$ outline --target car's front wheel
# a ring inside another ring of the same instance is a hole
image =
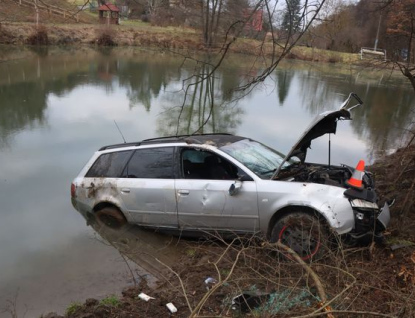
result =
[[[113,229],[119,229],[124,226],[127,222],[126,218],[125,217],[121,211],[117,208],[111,206],[107,206],[99,210],[95,213],[96,220],[99,225],[109,227]]]
[[[274,225],[271,234],[270,241],[275,243],[275,242],[279,241],[290,248],[299,255],[302,260],[307,261],[313,258],[320,258],[324,252],[324,247],[328,242],[325,228],[321,221],[315,216],[309,213],[298,211],[300,212],[292,212],[285,215],[278,219]],[[288,254],[284,256],[291,258]]]

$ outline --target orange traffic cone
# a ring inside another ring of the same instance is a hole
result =
[[[346,181],[346,184],[354,188],[359,189],[363,189],[362,180],[362,179],[364,175],[364,165],[365,165],[363,160],[360,160],[357,165],[356,168],[353,173],[351,178],[350,179]]]

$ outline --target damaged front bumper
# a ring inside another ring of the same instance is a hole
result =
[[[378,221],[383,225],[384,229],[386,229],[390,221],[390,212],[389,205],[386,201],[384,205],[381,209],[381,211],[377,218]]]
[[[388,203],[385,203],[383,207],[379,209],[376,203],[375,203],[357,199],[350,201],[353,209],[355,221],[355,225],[352,231],[347,234],[353,241],[366,243],[374,240],[375,241],[379,242],[383,241],[383,233],[387,227],[390,221],[390,211]]]

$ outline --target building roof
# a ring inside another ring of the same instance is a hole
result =
[[[113,11],[117,12],[121,11],[118,8],[118,7],[113,4],[109,3],[102,5],[98,8],[98,11],[110,11],[114,12]]]

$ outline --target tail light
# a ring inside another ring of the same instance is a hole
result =
[[[72,183],[71,186],[71,197],[74,198],[76,197],[76,187],[74,183]]]

